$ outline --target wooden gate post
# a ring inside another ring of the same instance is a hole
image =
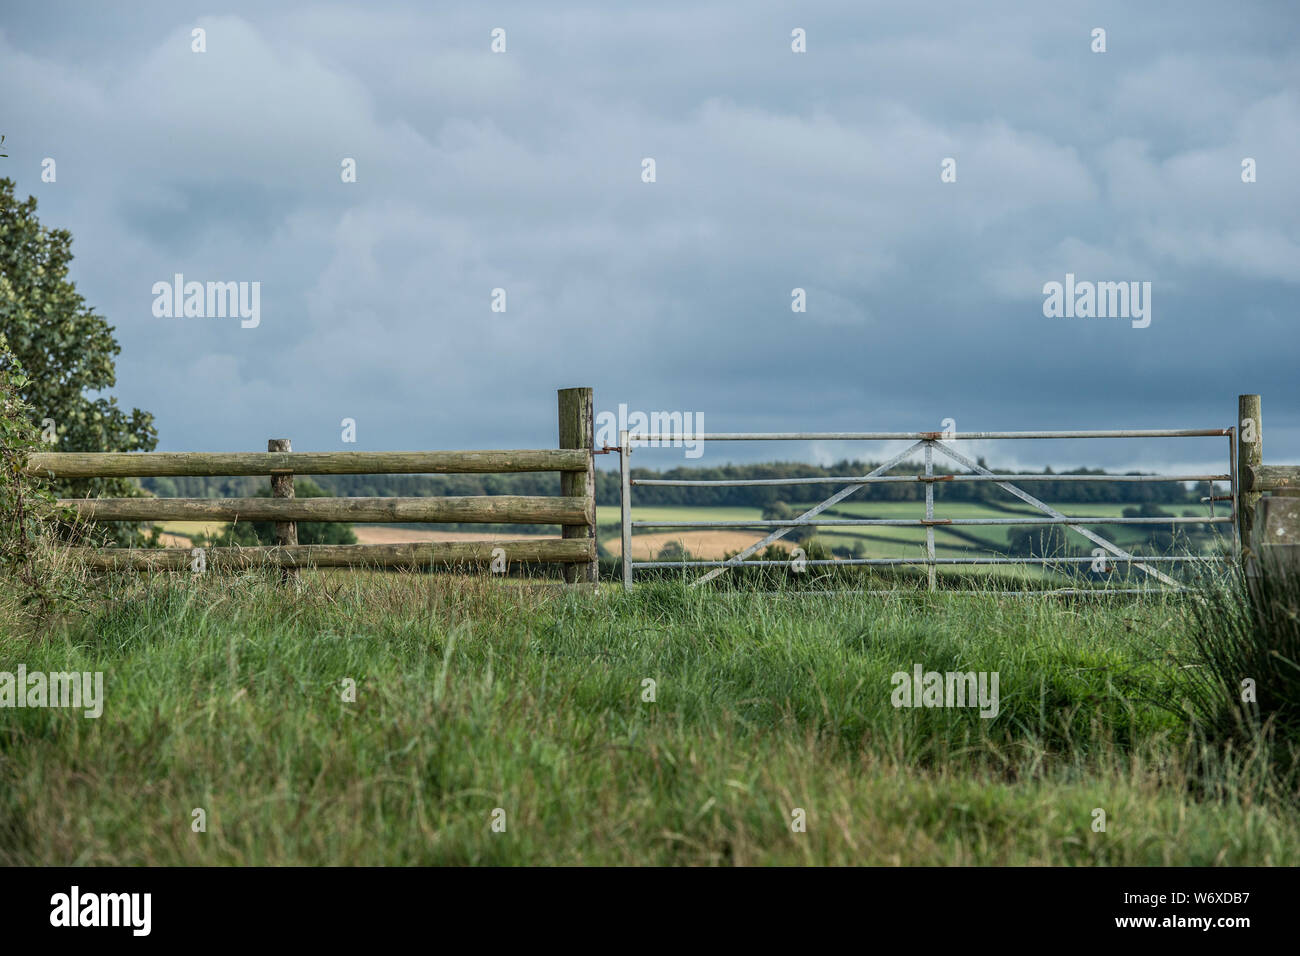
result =
[[[273,498],[295,498],[293,472],[273,470],[271,474],[271,489]],[[275,544],[280,547],[298,545],[296,522],[274,522]],[[292,452],[291,439],[268,439],[268,452]],[[298,580],[298,569],[285,567],[281,569],[281,581],[285,583]]]
[[[594,411],[593,390],[589,387],[558,389],[559,447],[563,449],[586,449],[594,452]],[[589,453],[585,470],[561,472],[561,495],[585,498],[587,508],[587,524],[562,526],[562,538],[590,538],[595,548],[595,482],[594,459]],[[591,561],[578,564],[565,564],[563,568],[564,580],[568,583],[598,583],[598,561],[594,555]]]
[[[1246,477],[1246,469],[1262,465],[1262,434],[1261,399],[1259,395],[1244,394],[1239,396],[1239,409],[1237,419],[1238,436],[1236,477],[1238,486],[1236,506],[1237,526],[1241,559],[1244,568],[1250,557],[1256,506],[1261,496],[1259,492],[1245,492],[1241,490]]]

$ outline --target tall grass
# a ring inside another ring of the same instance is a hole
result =
[[[1254,740],[1263,734],[1278,742],[1293,760],[1300,749],[1300,569],[1267,558],[1250,577],[1237,568],[1220,577],[1204,576],[1201,582],[1202,599],[1188,604],[1187,636],[1195,655],[1187,664],[1190,686],[1188,698],[1207,737],[1218,742]]]

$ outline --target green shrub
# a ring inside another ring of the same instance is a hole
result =
[[[70,527],[75,527],[69,514],[62,514],[56,509],[57,502],[46,481],[26,473],[28,455],[47,448],[35,423],[32,407],[21,398],[29,380],[19,361],[9,349],[4,335],[0,332],[0,573],[9,585],[4,596],[16,596],[20,605],[42,617],[75,590],[70,579],[62,573],[58,560],[61,549],[52,545],[51,532],[54,524],[61,520]]]
[[[678,541],[673,541],[668,543],[657,553],[656,560],[663,562],[674,562],[689,561],[693,559],[689,551]]]
[[[48,421],[57,439],[57,451],[129,452],[154,450],[158,440],[151,413],[135,408],[128,411],[118,406],[115,398],[105,393],[116,384],[115,356],[121,351],[112,326],[86,302],[70,277],[72,235],[66,230],[44,227],[37,218],[35,198],[18,201],[13,180],[0,177],[0,317],[6,337],[6,351],[26,372],[8,383],[10,391],[21,399],[32,422]],[[49,487],[59,498],[139,497],[142,493],[137,480],[128,478],[53,479]],[[105,522],[94,526],[94,535],[124,546],[157,545],[156,536],[149,540],[139,522]],[[86,534],[84,525],[55,525],[64,538]]]

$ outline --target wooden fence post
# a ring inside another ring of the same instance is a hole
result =
[[[562,526],[562,538],[592,538],[593,552],[592,561],[578,564],[566,564],[563,569],[564,579],[567,583],[597,583],[599,565],[595,553],[595,481],[594,460],[589,453],[584,471],[561,471],[561,496],[582,497],[588,504],[587,524]],[[559,447],[563,449],[584,449],[594,451],[594,411],[593,390],[589,387],[558,389]]]
[[[271,471],[271,489],[273,498],[294,498],[294,477],[292,471]],[[298,545],[296,522],[274,522],[275,544],[280,547]],[[292,447],[290,439],[268,439],[267,452],[292,452]],[[285,583],[298,580],[298,572],[296,568],[281,568],[281,581]]]
[[[1239,409],[1237,419],[1238,436],[1236,473],[1238,486],[1236,506],[1238,535],[1243,568],[1250,559],[1256,506],[1261,496],[1258,492],[1245,492],[1241,490],[1248,467],[1259,467],[1262,463],[1262,433],[1261,400],[1259,395],[1244,394],[1239,396]]]

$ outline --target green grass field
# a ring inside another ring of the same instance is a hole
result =
[[[1300,820],[1295,799],[1249,751],[1206,758],[1182,710],[1187,627],[1178,598],[1085,602],[947,595],[801,598],[690,590],[675,584],[569,592],[484,578],[343,572],[306,574],[299,594],[259,576],[118,578],[91,592],[82,608],[27,634],[14,625],[13,607],[0,606],[0,669],[103,671],[106,702],[98,720],[60,709],[0,710],[0,862],[4,864],[1058,864],[1153,865],[1288,864],[1300,859]],[[891,703],[892,673],[925,669],[998,672],[1001,711],[991,720],[969,709],[896,709]],[[206,811],[206,833],[190,828],[196,807]],[[795,811],[806,814],[806,832],[792,832]],[[356,702],[343,700],[346,680],[356,681]],[[505,832],[491,828],[496,810],[504,811]]]

